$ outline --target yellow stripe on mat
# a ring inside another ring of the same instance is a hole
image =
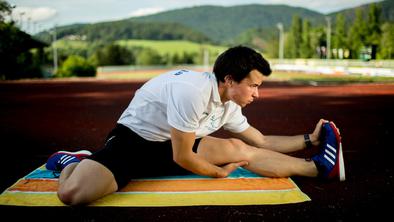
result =
[[[309,201],[309,197],[295,189],[294,190],[271,192],[216,192],[194,193],[126,193],[115,193],[107,196],[91,204],[90,206],[115,206],[128,207],[133,206],[137,207],[148,206],[152,207],[157,206],[185,206],[208,205],[252,205],[275,204],[280,204],[295,203]],[[56,193],[5,193],[0,196],[0,203],[4,205],[29,206],[64,206],[57,197]]]

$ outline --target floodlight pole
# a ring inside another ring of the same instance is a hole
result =
[[[327,43],[326,48],[327,46],[326,54],[327,52],[326,57],[326,59],[330,59],[331,57],[331,18],[328,16],[325,17],[325,18],[327,22],[327,34],[326,32],[327,38]]]
[[[53,55],[54,69],[53,73],[56,74],[58,70],[58,60],[57,49],[55,45],[56,41],[57,41],[56,26],[55,24],[53,31],[53,43],[52,41]]]
[[[284,43],[283,28],[283,24],[278,22],[277,27],[279,30],[279,59],[282,60],[283,60],[284,56]]]

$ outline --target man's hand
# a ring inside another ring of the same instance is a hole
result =
[[[323,123],[330,122],[324,119],[320,119],[315,128],[314,132],[311,134],[310,135],[311,141],[314,146],[316,146],[320,144],[320,136]],[[336,124],[332,122],[335,127],[338,131],[339,133],[339,129],[334,125]]]
[[[240,161],[242,162],[230,163],[229,163],[221,167],[223,170],[218,176],[218,178],[223,178],[228,176],[229,175],[239,167],[242,167],[248,165],[248,162],[246,161]]]
[[[234,163],[229,163],[225,165],[220,167],[213,164],[202,158],[192,151],[193,144],[195,140],[195,133],[191,133],[183,132],[172,127],[171,132],[171,139],[173,151],[173,157],[175,162],[183,168],[192,172],[199,175],[221,178],[226,177],[232,172],[238,168],[246,165],[249,163],[246,161],[242,161]]]

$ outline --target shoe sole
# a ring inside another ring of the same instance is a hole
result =
[[[55,154],[62,154],[77,155],[91,155],[92,153],[90,151],[86,150],[81,150],[79,151],[74,152],[64,151],[59,151]]]
[[[334,125],[330,122],[330,125],[334,132],[339,145],[338,154],[339,173],[339,179],[340,181],[344,181],[346,180],[345,171],[344,161],[342,148],[342,144],[340,134]]]
[[[78,158],[82,156],[83,157],[92,155],[92,153],[90,151],[86,150],[82,150],[74,152],[66,151],[59,151],[51,155],[48,159],[52,158],[54,155],[59,154],[66,154],[76,156]]]
[[[346,179],[345,172],[345,168],[342,149],[342,144],[340,141],[339,150],[339,180],[341,181],[345,181]]]

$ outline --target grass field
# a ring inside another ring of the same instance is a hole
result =
[[[84,49],[88,47],[89,43],[90,42],[85,41],[73,40],[59,40],[54,43],[54,44],[56,48],[61,49]]]
[[[120,40],[115,43],[128,48],[135,47],[151,48],[155,50],[161,55],[172,55],[176,54],[180,55],[184,53],[201,53],[204,49],[208,50],[209,54],[215,57],[226,49],[226,47],[217,45],[203,44],[193,42],[184,40]],[[72,40],[59,40],[54,44],[59,50],[63,50],[67,51],[72,50],[83,50],[89,48],[89,42],[85,41]]]
[[[162,55],[167,54],[171,55],[176,54],[182,54],[183,52],[192,53],[200,53],[203,49],[207,49],[211,55],[216,55],[226,50],[226,47],[206,44],[201,44],[183,40],[120,40],[116,42],[120,45],[127,47],[132,47],[134,46],[152,48],[158,52]]]

